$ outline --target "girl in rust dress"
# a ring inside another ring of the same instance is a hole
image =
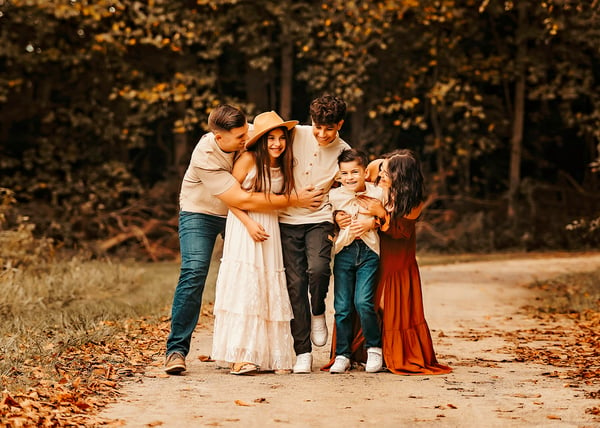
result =
[[[390,371],[397,374],[412,375],[448,374],[452,368],[441,364],[436,359],[431,336],[424,314],[420,275],[416,257],[415,224],[422,211],[425,198],[422,173],[420,163],[412,151],[403,149],[388,154],[379,164],[378,184],[387,195],[387,203],[383,207],[379,201],[371,199],[364,199],[364,211],[383,219],[380,231],[380,255],[379,276],[375,297],[375,307],[381,319],[384,365]],[[352,345],[353,359],[359,362],[365,362],[364,338],[358,328]],[[346,220],[344,215],[336,217],[336,221],[342,226]],[[331,346],[335,347],[335,336]]]

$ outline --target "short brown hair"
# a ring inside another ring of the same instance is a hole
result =
[[[326,125],[337,124],[346,117],[346,103],[341,98],[330,95],[325,95],[312,100],[310,107],[310,115],[313,122],[319,125]]]
[[[369,162],[368,157],[366,153],[360,150],[354,149],[344,149],[338,157],[338,164],[345,162],[351,162],[356,161],[358,165],[364,168],[368,166]]]
[[[219,131],[231,131],[232,129],[241,127],[246,124],[246,117],[242,110],[228,104],[221,104],[211,111],[208,118],[208,124],[209,128],[212,132]]]

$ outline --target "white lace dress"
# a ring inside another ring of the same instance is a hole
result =
[[[250,362],[259,366],[261,370],[271,370],[292,369],[294,356],[293,343],[290,328],[290,321],[293,317],[286,284],[277,211],[270,212],[249,212],[250,217],[262,225],[270,236],[267,240],[260,243],[254,241],[241,221],[230,211],[227,218],[223,254],[217,280],[214,310],[214,330],[211,357],[220,364],[238,362]],[[272,191],[279,191],[283,185],[283,177],[279,168],[271,168]],[[252,170],[242,184],[243,189],[251,190],[257,171]]]

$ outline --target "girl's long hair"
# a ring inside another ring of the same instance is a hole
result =
[[[253,152],[257,171],[257,174],[254,186],[254,191],[266,193],[268,198],[271,191],[271,182],[270,159],[268,151],[268,138],[270,131],[260,137],[258,141],[247,150]],[[279,128],[283,130],[286,141],[286,147],[284,151],[277,160],[279,166],[283,175],[284,183],[282,191],[276,193],[290,196],[294,188],[293,165],[293,152],[292,148],[293,142],[293,134],[284,126]]]
[[[420,162],[413,151],[406,149],[398,149],[386,155],[388,172],[390,178],[391,184],[389,191],[387,207],[393,219],[407,215],[415,208],[425,200],[425,195],[424,180]]]

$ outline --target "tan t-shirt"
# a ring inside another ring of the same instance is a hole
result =
[[[299,191],[309,186],[324,189],[325,197],[319,209],[314,212],[307,208],[289,207],[280,212],[279,221],[286,224],[303,224],[327,222],[333,222],[331,207],[327,195],[333,184],[337,173],[339,169],[337,159],[342,151],[351,147],[338,136],[333,142],[326,146],[320,146],[314,136],[310,125],[296,125],[293,142],[295,190]]]
[[[215,140],[214,134],[209,133],[202,136],[193,151],[190,162],[183,179],[180,195],[180,207],[181,211],[209,214],[223,217],[227,217],[228,207],[216,196],[228,190],[236,181],[231,172],[238,152],[227,153],[221,150]]]
[[[344,211],[354,219],[372,219],[373,216],[360,213],[360,206],[358,202],[357,196],[364,195],[380,200],[383,204],[384,200],[384,195],[382,189],[370,183],[365,183],[366,187],[365,191],[359,193],[349,190],[342,186],[331,190],[329,196],[330,202],[334,211],[340,210]],[[336,254],[346,246],[353,242],[358,236],[350,232],[350,226],[340,229],[334,244],[334,254]],[[359,237],[367,244],[369,248],[379,255],[379,237],[376,229],[371,229]]]

